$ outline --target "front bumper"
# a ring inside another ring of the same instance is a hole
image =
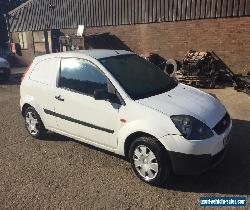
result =
[[[213,156],[207,154],[203,155],[198,155],[186,154],[175,152],[169,152],[170,157],[172,164],[173,170],[175,174],[188,175],[200,174],[212,168],[217,166],[223,159],[225,155],[226,149],[223,149],[217,154]]]
[[[230,139],[229,135],[232,127],[232,122],[230,122],[230,126],[228,128],[224,133],[220,135],[214,134],[214,136],[209,139],[205,140],[187,140],[183,137],[178,135],[170,135],[163,137],[165,141],[161,141],[164,145],[168,151],[172,165],[173,170],[175,174],[191,175],[192,174],[200,174],[214,167],[220,163],[225,155],[227,149],[227,145]]]

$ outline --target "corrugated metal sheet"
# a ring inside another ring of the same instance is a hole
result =
[[[170,21],[193,20],[197,19],[226,17],[243,16],[250,16],[250,0],[30,0],[8,14],[10,14],[10,19],[11,31],[26,31],[50,29],[70,28],[74,28],[80,25],[84,25],[87,27],[95,27],[115,25],[130,24],[148,23]]]

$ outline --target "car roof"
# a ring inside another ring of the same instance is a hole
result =
[[[121,55],[131,54],[135,54],[134,53],[129,51],[123,50],[113,50],[99,49],[95,49],[93,50],[84,50],[72,51],[56,53],[49,54],[43,55],[36,57],[38,60],[51,58],[56,57],[81,57],[84,55],[90,56],[91,57],[95,59],[98,59],[110,57]]]

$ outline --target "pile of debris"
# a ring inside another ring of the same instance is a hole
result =
[[[249,72],[243,75],[234,75],[232,78],[234,87],[237,91],[244,92],[250,95],[250,70]]]
[[[242,91],[250,94],[250,72],[244,75],[234,74],[226,64],[213,52],[201,52],[190,50],[185,56],[182,62],[171,59],[167,60],[156,54],[151,54],[147,59],[158,66],[167,74],[175,78],[182,83],[196,87],[203,88],[221,88],[227,86],[232,86],[238,91]]]
[[[230,75],[226,67],[217,55],[213,52],[198,52],[193,50],[188,52],[184,58],[182,63],[182,67],[175,72],[175,76],[177,80],[186,84],[197,87],[204,88],[215,88],[230,83]]]

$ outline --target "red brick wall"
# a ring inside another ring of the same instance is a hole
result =
[[[188,21],[171,22],[148,24],[133,25],[113,26],[87,29],[87,34],[102,33],[110,32],[115,35],[125,43],[130,48],[138,54],[147,55],[152,52],[157,53],[166,58],[182,59],[188,50],[193,49],[200,51],[213,51],[236,73],[242,73],[244,69],[250,70],[250,17],[243,17],[239,18],[213,19]],[[29,50],[24,50],[23,55],[27,63],[28,64],[32,60],[34,55],[32,45],[32,43],[29,43]],[[71,34],[76,33],[77,29],[64,29],[63,32]],[[31,32],[29,42],[32,41]]]
[[[159,54],[166,58],[182,59],[186,52],[191,49],[202,51],[213,51],[236,73],[242,73],[244,69],[250,70],[250,17],[244,17],[240,18],[214,19],[206,20],[184,21],[149,24],[133,25],[111,27],[93,28],[86,29],[88,34],[97,33],[110,32],[118,37],[128,46],[137,53],[146,55],[151,52],[154,52]]]

